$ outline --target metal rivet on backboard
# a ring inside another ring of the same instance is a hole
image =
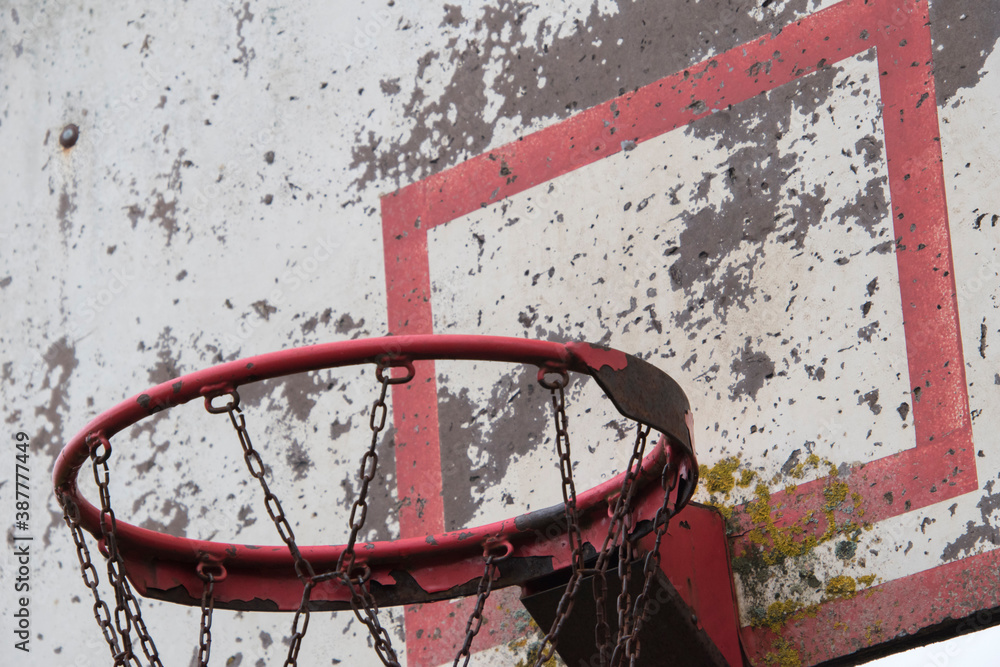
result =
[[[79,135],[79,129],[77,125],[73,124],[66,125],[60,134],[59,141],[62,147],[67,148],[73,147],[77,142]]]

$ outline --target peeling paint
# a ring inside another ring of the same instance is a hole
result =
[[[383,178],[398,185],[416,180],[482,152],[495,143],[498,119],[518,119],[521,126],[564,117],[687,67],[709,55],[732,48],[808,12],[811,0],[790,0],[774,10],[755,16],[734,2],[693,3],[676,0],[656,4],[624,3],[607,16],[595,2],[587,15],[569,25],[564,17],[532,3],[508,0],[499,7],[484,6],[470,17],[446,4],[441,27],[447,37],[445,50],[430,49],[420,56],[416,79],[401,83],[409,96],[403,107],[403,117],[412,119],[400,137],[389,140],[382,134],[363,129],[356,132],[351,166],[361,172],[354,185],[360,189]],[[429,75],[440,64],[450,73],[439,96],[428,95]],[[543,79],[545,94],[533,94]]]
[[[935,87],[938,105],[944,107],[963,88],[972,88],[980,81],[986,60],[996,47],[1000,34],[1000,15],[996,3],[991,0],[955,0],[951,2],[932,2],[930,6],[931,19],[930,28],[935,49],[934,56]]]
[[[572,3],[557,9],[523,1],[443,6],[340,4],[291,8],[239,3],[181,12],[172,7],[11,9],[6,32],[11,101],[0,109],[0,145],[8,159],[0,284],[6,307],[0,338],[11,355],[0,367],[8,427],[32,433],[33,471],[45,470],[64,441],[99,411],[151,384],[243,354],[397,331],[386,310],[390,264],[378,212],[393,205],[393,189],[436,174],[442,187],[455,181],[444,170],[491,151],[489,179],[528,187],[529,209],[486,191],[479,227],[449,236],[443,224],[430,234],[434,295],[431,328],[603,343],[642,355],[674,375],[696,404],[703,495],[726,516],[748,653],[755,664],[810,665],[883,643],[996,605],[996,475],[997,319],[995,158],[996,130],[982,116],[996,96],[997,6],[987,0],[932,1],[929,23],[919,2],[763,2]],[[153,416],[116,437],[112,488],[121,519],[177,534],[278,543],[226,420],[209,419],[198,401]],[[371,369],[359,380],[324,372],[240,390],[250,427],[298,536],[336,541],[357,491],[357,467],[370,434]],[[446,526],[455,530],[521,502],[516,491],[547,492],[522,469],[548,454],[547,402],[528,372],[466,391],[440,373]],[[40,521],[38,598],[68,613],[35,614],[34,648],[63,654],[93,637],[93,619],[69,612],[82,598],[71,544],[50,493],[33,517]],[[404,508],[430,517],[434,496],[397,490],[396,431],[382,434],[365,538],[394,539]],[[680,109],[714,112],[652,140],[622,121],[642,98],[631,91],[677,73]],[[514,664],[538,649],[539,631],[522,615],[491,600],[477,646],[500,642],[473,659],[484,664]],[[568,128],[545,157],[555,165],[568,146],[598,138],[611,156],[562,176],[532,175],[517,158],[541,129]],[[235,664],[273,664],[287,647],[250,615],[237,615],[216,648]],[[369,657],[363,631],[349,614],[324,618],[302,647],[347,665]],[[595,411],[576,446],[585,468],[629,436],[622,420]],[[848,23],[855,56],[812,57],[831,25],[809,15],[821,7]],[[815,67],[817,71],[728,107],[711,102],[752,76],[759,82]],[[524,277],[497,242],[506,228],[540,250]],[[154,604],[158,638],[190,627],[190,610]],[[429,191],[405,226],[412,235],[434,224],[421,206],[449,206]],[[492,276],[474,285],[446,272],[467,246],[470,270]],[[613,99],[591,129],[561,122]],[[190,643],[165,642],[164,663],[191,661]],[[726,73],[725,51],[745,42],[753,57]],[[59,149],[59,132],[71,120],[83,130],[71,151]],[[975,583],[931,598],[911,592],[942,589],[941,580]],[[952,336],[961,342],[951,358],[927,363]],[[403,636],[405,610],[385,622],[394,639]],[[506,623],[519,634],[508,647],[491,633]],[[910,41],[886,38],[875,24],[886,19]],[[297,284],[276,277],[317,260]],[[890,94],[910,70],[922,79],[895,97]],[[425,642],[454,642],[443,625]],[[859,6],[868,25],[838,11]],[[417,256],[400,257],[405,280]],[[934,38],[926,55],[913,35]],[[869,602],[894,613],[871,618]],[[934,319],[935,305],[961,312]]]
[[[947,544],[941,554],[941,559],[945,561],[951,561],[973,553],[987,545],[994,547],[1000,546],[1000,526],[994,526],[993,514],[1000,508],[1000,493],[994,494],[995,480],[988,480],[983,489],[985,493],[976,505],[980,513],[981,522],[966,521],[965,532],[957,539]]]

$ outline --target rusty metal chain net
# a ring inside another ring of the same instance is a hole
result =
[[[599,665],[617,667],[627,660],[630,667],[635,667],[640,648],[639,636],[650,598],[649,593],[654,575],[660,564],[659,549],[672,513],[670,496],[676,482],[669,462],[661,471],[662,505],[657,511],[654,522],[654,548],[646,554],[643,564],[643,588],[633,601],[630,591],[632,564],[637,558],[637,548],[630,536],[634,528],[633,502],[650,429],[648,425],[637,423],[636,438],[620,490],[614,503],[607,533],[592,569],[585,569],[576,503],[565,402],[566,372],[556,370],[557,379],[551,380],[546,377],[554,371],[546,369],[539,373],[539,382],[552,396],[556,449],[559,460],[568,541],[571,549],[571,575],[559,603],[550,629],[543,639],[532,666],[540,667],[552,658],[561,631],[572,611],[583,575],[592,574],[592,589],[596,612],[595,635]],[[612,652],[610,637],[611,632],[607,617],[607,571],[613,550],[617,551],[617,574],[621,589],[616,602],[618,630]]]
[[[389,667],[399,667],[399,660],[388,633],[379,620],[378,605],[370,590],[371,571],[366,565],[357,563],[355,548],[358,536],[365,524],[368,507],[367,497],[370,484],[375,479],[378,463],[377,445],[380,433],[385,429],[388,411],[386,398],[389,385],[407,383],[413,376],[413,365],[407,365],[407,376],[394,378],[386,374],[387,366],[380,364],[376,371],[380,392],[372,407],[370,418],[371,440],[361,462],[359,474],[361,485],[349,517],[350,532],[348,542],[338,561],[335,571],[317,575],[312,566],[302,555],[296,543],[293,529],[284,513],[279,499],[270,489],[264,477],[264,466],[260,456],[254,447],[239,406],[239,393],[234,390],[229,393],[230,399],[227,404],[218,407],[213,404],[213,397],[206,399],[206,409],[212,413],[227,413],[238,436],[250,474],[257,479],[264,493],[265,507],[294,560],[296,573],[303,585],[303,593],[292,623],[292,635],[284,667],[293,667],[298,664],[298,653],[308,628],[310,616],[309,604],[312,591],[318,582],[338,577],[351,591],[350,605],[357,619],[368,628],[376,653],[383,664]]]
[[[628,588],[637,550],[631,539],[633,503],[650,427],[639,423],[636,438],[624,478],[610,515],[609,528],[592,569],[585,569],[582,533],[579,522],[565,398],[568,374],[564,369],[546,368],[539,372],[539,383],[550,391],[567,537],[571,556],[571,574],[550,629],[543,640],[533,664],[538,667],[552,659],[560,635],[573,608],[584,574],[592,574],[597,617],[594,634],[601,666],[635,665],[640,652],[639,637],[649,599],[649,591],[660,562],[659,549],[673,510],[669,500],[676,481],[670,465],[663,468],[660,481],[664,496],[654,521],[654,548],[644,556],[642,592],[633,600]],[[360,488],[349,517],[350,536],[334,570],[317,575],[296,544],[295,534],[279,500],[266,482],[264,462],[254,446],[240,407],[240,395],[236,389],[206,397],[205,409],[212,414],[227,414],[240,442],[248,472],[260,483],[266,511],[293,559],[295,572],[303,586],[301,601],[293,617],[291,638],[284,667],[295,667],[309,623],[311,594],[317,583],[338,577],[351,592],[350,605],[357,619],[368,628],[378,659],[388,667],[399,667],[399,660],[387,629],[380,623],[378,604],[371,591],[371,568],[358,558],[355,547],[367,516],[369,486],[375,477],[379,461],[377,442],[386,425],[388,412],[386,399],[389,386],[409,382],[414,376],[413,364],[405,363],[406,376],[393,378],[387,374],[388,366],[380,363],[375,373],[381,389],[370,413],[371,440],[359,467]],[[112,452],[109,440],[98,432],[88,437],[94,476],[100,496],[100,524],[108,577],[115,594],[114,614],[99,593],[99,578],[84,537],[78,506],[68,494],[57,493],[66,523],[70,527],[84,583],[92,591],[94,615],[116,665],[141,666],[132,644],[133,630],[150,665],[162,667],[156,648],[147,630],[136,599],[126,579],[118,546],[117,524],[110,497],[108,460]],[[464,641],[455,658],[454,667],[469,665],[472,644],[482,625],[485,604],[500,574],[498,565],[512,550],[508,543],[486,543],[483,551],[484,569],[478,585],[475,605],[468,619]],[[196,569],[204,584],[201,600],[198,666],[207,667],[209,659],[215,583],[225,578],[225,567],[203,560]],[[613,552],[618,551],[617,575],[622,588],[616,602],[618,629],[612,652],[607,610],[607,571]],[[213,401],[224,396],[229,400],[218,406]]]
[[[211,628],[214,605],[214,600],[213,596],[215,576],[212,572],[199,571],[204,583],[201,601],[201,614],[199,638],[199,650],[198,663],[199,667],[207,667],[210,655],[211,643]]]
[[[100,595],[98,574],[91,560],[89,550],[80,523],[79,509],[74,500],[65,494],[59,494],[58,499],[63,508],[64,519],[70,528],[73,540],[75,545],[83,579],[85,584],[90,590],[94,599],[93,610],[95,618],[109,648],[112,656],[117,661],[117,657],[121,652],[120,646],[115,628],[110,618],[110,611]]]
[[[568,429],[568,419],[565,408],[565,388],[568,382],[568,373],[561,369],[556,380],[548,380],[544,371],[539,373],[539,381],[542,386],[550,391],[553,405],[556,449],[559,458],[562,494],[564,502],[564,515],[567,526],[567,535],[571,550],[571,575],[565,591],[558,604],[555,617],[549,631],[544,638],[533,666],[538,667],[552,658],[558,637],[572,610],[580,584],[583,566],[582,537],[578,521],[575,484],[573,478],[572,462]]]
[[[115,599],[114,622],[108,606],[101,597],[97,572],[92,562],[80,523],[79,509],[74,500],[64,493],[56,494],[64,512],[64,519],[70,527],[85,585],[91,589],[94,600],[93,612],[111,652],[115,665],[142,665],[133,650],[132,633],[134,629],[144,656],[153,667],[162,667],[154,641],[148,632],[138,603],[124,574],[124,565],[118,549],[117,524],[110,497],[110,473],[107,462],[112,452],[111,444],[103,434],[93,433],[87,438],[94,477],[100,496],[100,523],[104,547],[107,553],[105,558],[109,583],[113,588]]]
[[[627,535],[627,528],[625,518],[631,512],[634,495],[638,486],[637,482],[650,428],[642,424],[637,424],[636,439],[626,470],[621,489],[615,501],[608,530],[597,559],[593,583],[595,605],[597,621],[595,625],[595,642],[598,648],[601,665],[606,665],[609,659],[610,643],[610,627],[606,619],[606,599],[607,588],[606,573],[612,544],[625,542],[622,535]],[[622,571],[619,566],[619,577]]]
[[[476,604],[467,622],[465,640],[455,659],[453,667],[458,667],[460,660],[463,667],[468,665],[471,655],[471,646],[482,625],[484,608],[493,586],[499,575],[496,563],[505,559],[510,552],[509,547],[506,554],[496,554],[491,550],[494,545],[488,544],[484,549],[485,568],[480,580],[476,596]]]
[[[217,406],[212,402],[219,396],[208,396],[205,400],[206,410],[213,414],[227,414],[237,435],[244,454],[244,459],[251,476],[257,479],[264,495],[265,508],[277,531],[293,558],[296,575],[303,584],[303,593],[300,604],[294,615],[292,626],[292,637],[284,667],[296,667],[301,643],[307,627],[310,613],[309,601],[313,587],[315,574],[312,566],[302,555],[296,543],[294,532],[284,513],[280,500],[271,490],[265,478],[265,467],[261,458],[254,446],[246,425],[245,419],[239,406],[241,397],[236,389],[228,392],[229,400],[225,405]]]
[[[408,372],[405,377],[393,378],[385,374],[386,367],[379,365],[376,374],[380,387],[380,393],[372,407],[369,422],[371,437],[368,449],[362,457],[359,473],[361,486],[352,507],[349,519],[350,532],[348,542],[337,563],[337,571],[351,592],[351,606],[356,618],[367,628],[372,639],[375,652],[384,665],[398,667],[399,662],[388,632],[380,623],[377,604],[366,585],[371,573],[367,566],[361,566],[361,573],[355,576],[357,569],[355,547],[358,535],[364,525],[368,509],[367,496],[370,483],[375,477],[378,463],[377,444],[379,436],[385,427],[388,411],[386,400],[388,388],[391,384],[402,384],[413,378],[412,366],[407,367]]]

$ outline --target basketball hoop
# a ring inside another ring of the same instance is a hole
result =
[[[593,575],[600,585],[610,564],[617,559],[620,579],[628,579],[631,563],[644,557],[642,594],[629,599],[625,585],[617,606],[628,608],[613,644],[601,611],[595,636],[605,665],[638,655],[638,634],[652,574],[659,565],[659,547],[670,518],[691,499],[697,479],[688,402],[681,388],[665,373],[632,355],[583,343],[559,343],[500,337],[421,335],[346,341],[281,351],[226,363],[167,382],[125,401],[97,417],[65,446],[55,464],[52,483],[74,537],[85,583],[93,592],[95,616],[117,665],[139,665],[139,649],[153,665],[161,665],[134,594],[202,608],[199,663],[207,666],[211,642],[211,620],[214,609],[294,612],[291,643],[285,665],[294,665],[313,610],[351,610],[368,629],[383,664],[399,664],[388,633],[379,623],[377,608],[471,596],[477,599],[456,664],[468,660],[487,597],[493,589],[524,584],[559,571],[570,571],[570,581],[535,664],[551,657],[561,627],[571,611],[582,575]],[[388,387],[408,383],[418,374],[414,362],[439,359],[494,361],[536,365],[539,383],[551,393],[564,503],[487,525],[447,533],[362,544],[356,540],[365,523],[368,487],[378,466],[377,440],[386,423]],[[249,472],[261,485],[265,506],[284,545],[256,546],[174,537],[117,520],[108,489],[112,437],[154,413],[197,399],[203,400],[209,413],[228,416],[239,440]],[[349,516],[350,537],[344,546],[299,546],[279,500],[267,484],[263,462],[252,441],[240,404],[240,386],[307,371],[374,363],[379,391],[370,415],[371,441],[360,465],[360,491]],[[571,372],[591,375],[621,414],[637,423],[636,441],[625,473],[578,494],[574,483],[564,391]],[[102,599],[83,530],[98,540],[114,593],[114,614]],[[89,458],[100,494],[99,508],[80,495],[76,476]],[[642,554],[638,539],[654,534],[654,547]],[[651,428],[662,434],[648,452],[646,442]]]

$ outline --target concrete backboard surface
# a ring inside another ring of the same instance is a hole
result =
[[[0,299],[0,377],[9,455],[0,469],[0,497],[10,516],[0,575],[3,665],[111,665],[72,542],[48,480],[62,445],[98,413],[152,385],[225,361],[308,344],[391,334],[462,333],[601,343],[635,354],[671,374],[691,398],[702,478],[695,500],[717,508],[725,520],[743,657],[748,665],[846,664],[999,623],[997,498],[1000,379],[1000,195],[997,191],[1000,9],[990,1],[827,0],[522,3],[146,3],[0,3]],[[394,539],[484,524],[557,503],[561,496],[547,400],[531,369],[486,363],[440,362],[432,366],[435,405],[397,400],[389,420],[363,539]],[[280,544],[228,421],[191,404],[155,415],[113,439],[111,493],[119,519],[177,536],[252,544]],[[269,477],[301,541],[343,543],[377,387],[371,366],[303,375],[244,388],[243,407]],[[576,380],[567,395],[579,486],[587,489],[623,470],[634,436],[594,383]],[[383,610],[385,625],[407,665],[451,664],[472,605],[467,601]],[[290,615],[217,611],[213,623],[212,664],[281,665],[291,637]],[[472,664],[518,665],[543,637],[512,589],[491,595]],[[299,664],[378,664],[366,630],[350,613],[314,613]],[[199,609],[143,600],[142,611],[165,665],[197,664]],[[411,407],[439,437],[400,427]]]

